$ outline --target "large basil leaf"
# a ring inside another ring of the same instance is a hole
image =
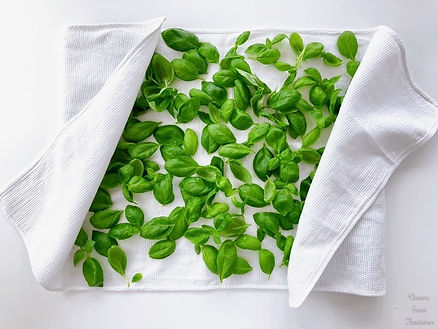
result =
[[[224,145],[222,145],[219,149],[218,153],[222,156],[232,159],[239,159],[243,158],[252,152],[252,150],[248,147],[242,144],[232,143]]]
[[[175,125],[165,125],[157,128],[154,133],[154,137],[159,144],[172,144],[179,145],[183,144],[184,138],[184,131],[179,127]]]
[[[167,46],[175,50],[180,51],[185,51],[199,47],[200,43],[198,37],[194,34],[188,31],[182,29],[176,28],[171,28],[173,29],[168,29],[162,32],[162,37]]]
[[[165,168],[169,173],[174,175],[178,177],[185,177],[193,175],[199,167],[199,166],[195,160],[188,156],[178,156],[176,157],[168,160],[165,164]]]
[[[234,269],[237,259],[237,253],[235,244],[232,241],[228,240],[223,242],[218,252],[217,257],[217,269],[221,283],[225,278],[227,278],[233,274]]]
[[[256,154],[253,160],[253,167],[254,171],[259,178],[264,181],[266,181],[268,177],[269,169],[269,165],[270,161],[273,157],[272,153],[264,146],[256,153]]]
[[[123,137],[126,141],[137,142],[141,141],[152,135],[154,131],[158,126],[161,122],[149,121],[143,121],[145,122],[141,122],[135,123],[126,128],[125,129],[123,133]]]
[[[90,219],[90,223],[96,228],[101,229],[105,229],[110,228],[116,224],[119,220],[124,211],[120,210],[113,210],[108,209],[104,210],[98,211],[93,214]]]
[[[240,198],[244,201],[249,205],[255,207],[262,207],[266,206],[266,202],[264,200],[264,192],[262,188],[258,185],[256,184],[245,184],[240,186],[238,190]]]
[[[163,175],[165,174],[158,174],[154,182],[153,191],[154,196],[155,198],[160,204],[165,205],[170,203],[174,200],[173,185],[173,178],[172,174],[167,173],[169,174]]]

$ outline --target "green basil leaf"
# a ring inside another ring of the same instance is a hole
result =
[[[129,164],[134,168],[134,176],[142,176],[145,170],[144,165],[142,161],[138,159],[132,159]]]
[[[347,63],[347,73],[352,77],[353,77],[358,68],[360,63],[357,61],[351,61]]]
[[[311,67],[304,70],[304,72],[310,77],[314,80],[318,82],[321,82],[322,78],[320,72],[315,68]]]
[[[189,156],[189,153],[178,145],[168,144],[163,144],[160,148],[160,152],[162,156],[162,158],[166,161],[173,158],[180,156]]]
[[[273,44],[279,43],[280,42],[287,37],[286,34],[282,33],[278,34],[273,38],[272,43]]]
[[[192,121],[198,114],[198,112],[200,108],[200,100],[197,98],[192,98],[188,100],[179,108],[179,110],[177,116],[178,123],[186,123]]]
[[[296,105],[295,105],[297,109],[303,112],[306,111],[312,111],[313,109],[313,107],[303,99],[301,98],[297,103]]]
[[[304,51],[303,49],[302,59],[305,60],[317,57],[321,55],[324,49],[324,45],[319,42],[311,42],[305,46]]]
[[[173,68],[169,61],[161,55],[157,53],[155,53],[153,57],[152,62],[153,72],[155,80],[158,84],[159,85],[165,87],[169,86],[172,82],[174,78],[174,73]]]
[[[302,136],[306,133],[307,125],[306,120],[304,116],[301,111],[297,111],[287,115],[287,119],[289,123],[289,130],[288,128],[289,133],[292,138],[297,138],[298,136]]]
[[[279,234],[278,236],[277,234],[276,240],[276,244],[279,249],[283,251],[285,246],[286,239],[283,235]]]
[[[317,84],[317,83],[313,78],[306,76],[305,76],[296,80],[294,84],[294,88],[298,89],[302,87],[309,86],[313,86]]]
[[[127,186],[129,191],[135,193],[142,193],[153,190],[153,183],[140,176],[135,176],[128,182]]]
[[[257,43],[248,47],[245,52],[249,55],[257,56],[258,55],[263,52],[266,48],[267,47],[263,44],[261,43]]]
[[[207,267],[212,273],[217,274],[218,274],[217,264],[217,260],[218,250],[214,247],[210,245],[203,245],[201,246],[202,256],[204,261]]]
[[[287,87],[283,87],[277,92],[271,95],[268,100],[268,106],[283,113],[289,113],[294,111],[294,107],[300,99],[301,97],[300,93],[294,89]]]
[[[120,185],[120,181],[117,174],[115,173],[109,173],[105,175],[101,183],[101,187],[105,189],[111,189],[116,187]]]
[[[96,228],[101,229],[111,228],[113,226],[118,222],[120,218],[123,213],[124,212],[120,210],[116,210],[106,209],[107,210],[102,210],[94,213],[91,217],[90,219],[90,223]]]
[[[214,83],[218,86],[227,88],[230,87],[234,87],[235,81],[237,78],[237,76],[235,72],[231,70],[225,69],[217,72],[212,76]]]
[[[309,175],[308,177],[301,181],[300,186],[300,199],[303,201],[305,201],[309,189],[312,181],[312,179]]]
[[[118,170],[118,174],[120,182],[123,184],[127,183],[134,175],[134,167],[129,164],[123,166]]]
[[[234,192],[231,183],[228,178],[224,177],[220,177],[216,182],[216,185],[219,190],[223,192],[224,192],[227,197],[231,196]]]
[[[103,256],[107,257],[108,251],[113,245],[117,245],[118,244],[116,240],[105,233],[93,230],[92,235],[92,239],[95,243],[94,248],[97,252]]]
[[[143,225],[144,221],[144,214],[140,207],[129,205],[125,208],[125,216],[129,223],[130,223],[136,227],[140,227]]]
[[[256,59],[261,63],[266,65],[275,63],[279,59],[281,55],[279,50],[277,49],[273,48],[271,49],[267,49],[263,51],[258,55]]]
[[[242,33],[238,36],[238,37],[235,42],[235,46],[238,46],[243,44],[248,40],[250,35],[250,31],[246,31]]]
[[[319,107],[323,105],[326,101],[327,100],[327,96],[323,89],[319,86],[318,87],[317,85],[312,87],[309,94],[309,98],[312,104]]]
[[[195,80],[199,77],[198,73],[198,69],[196,65],[189,61],[185,59],[174,59],[171,63],[175,73],[176,77],[177,77],[181,80],[186,81],[190,81]]]
[[[244,216],[234,215],[233,216],[228,213],[222,213],[215,216],[214,221],[214,226],[221,236],[230,237],[234,237],[242,235],[246,230],[249,226],[245,221],[243,217]]]
[[[284,216],[291,211],[292,211],[295,205],[292,197],[289,192],[285,189],[278,191],[275,198],[272,202],[273,207],[282,215]]]
[[[206,243],[209,239],[211,235],[210,231],[206,230],[203,228],[190,228],[185,232],[184,237],[186,238],[191,242],[196,245],[202,245]]]
[[[201,85],[202,91],[203,91],[209,95],[214,101],[216,103],[220,106],[224,103],[227,98],[227,90],[222,87],[216,85],[212,82],[202,81]]]
[[[208,127],[207,125],[205,128],[204,126],[201,136],[201,144],[203,147],[209,154],[214,152],[218,149],[220,145],[213,139],[209,132]]]
[[[257,239],[262,242],[264,240],[266,233],[264,231],[259,228],[257,230]]]
[[[168,238],[172,240],[176,240],[183,236],[188,227],[188,223],[185,216],[185,212],[183,207],[176,207],[169,215],[169,220],[171,220],[174,224],[174,226],[170,233],[169,232]]]
[[[277,157],[273,157],[273,158],[269,160],[268,169],[270,171],[274,170],[278,168],[280,164],[280,159]]]
[[[217,269],[221,283],[225,278],[227,278],[232,275],[237,259],[237,253],[235,244],[232,241],[228,240],[223,242],[219,249],[217,256]]]
[[[286,239],[285,245],[283,250],[284,252],[282,261],[282,265],[288,266],[290,257],[290,255],[294,240],[293,236],[288,236]]]
[[[239,257],[237,257],[235,265],[233,270],[233,274],[242,275],[247,273],[251,271],[252,269],[252,268],[248,262],[243,258]]]
[[[264,192],[262,188],[258,185],[256,184],[245,184],[240,186],[238,190],[240,198],[244,201],[249,205],[253,207],[262,207],[266,206],[266,202],[264,200]]]
[[[303,136],[302,143],[302,147],[305,148],[306,148],[312,145],[317,141],[320,136],[321,129],[318,127],[316,127],[310,131],[305,135]]]
[[[255,237],[247,234],[245,234],[241,236],[235,241],[236,246],[242,249],[257,250],[259,250],[261,248],[261,244],[259,240]]]
[[[221,172],[218,168],[214,166],[209,165],[207,166],[199,167],[197,171],[196,172],[198,176],[211,183],[215,183],[218,177],[222,176]]]
[[[252,183],[252,177],[250,172],[244,167],[240,161],[235,160],[231,160],[229,161],[230,169],[231,171],[236,178],[245,183],[250,184]]]
[[[155,198],[160,204],[165,205],[170,203],[174,200],[173,185],[173,178],[172,174],[167,173],[169,174],[163,175],[165,174],[159,174],[157,175],[153,185],[153,193]]]
[[[172,144],[179,145],[183,144],[184,136],[184,131],[179,127],[175,125],[165,125],[157,128],[154,133],[154,137],[159,144]]]
[[[148,253],[150,258],[157,259],[161,259],[165,258],[169,256],[175,251],[176,247],[176,242],[173,240],[162,240],[155,243],[155,244],[151,246]]]
[[[209,134],[214,141],[220,145],[222,145],[236,142],[236,139],[234,135],[231,131],[226,125],[220,123],[216,123],[214,124],[208,125],[208,130]]]
[[[79,262],[83,260],[86,255],[86,252],[84,250],[80,249],[74,253],[73,260],[73,265],[76,267],[79,263]]]
[[[131,149],[130,154],[132,158],[145,159],[149,158],[151,156],[155,153],[159,146],[159,144],[151,142],[144,142],[138,144]]]
[[[84,247],[88,239],[87,233],[85,232],[83,228],[81,228],[80,231],[79,231],[75,241],[74,244],[79,247]]]
[[[199,177],[186,177],[180,182],[179,186],[181,190],[191,196],[203,196],[207,194],[214,188],[203,179]]]
[[[187,60],[192,63],[197,67],[197,71],[199,74],[203,74],[207,73],[208,64],[206,62],[196,49],[192,49],[187,51],[183,54],[183,59]]]
[[[255,115],[258,116],[263,107],[264,98],[262,89],[258,89],[260,90],[256,91],[250,101],[250,104],[252,108]]]
[[[276,68],[280,71],[287,71],[291,69],[292,67],[293,66],[288,63],[282,62],[277,62],[274,64]]]
[[[143,276],[141,273],[135,273],[132,278],[131,281],[133,283],[138,282],[142,280]]]
[[[178,156],[176,157],[168,160],[165,164],[165,169],[171,174],[178,177],[185,177],[193,175],[197,170],[199,166],[195,160],[188,156]]]
[[[188,31],[182,29],[176,28],[171,28],[173,29],[168,29],[162,32],[162,37],[167,46],[175,50],[180,51],[185,51],[199,47],[200,43],[198,37],[194,34]]]
[[[266,136],[265,137],[266,143],[278,152],[279,152],[285,148],[287,143],[286,142],[286,136],[285,132],[281,129],[275,126],[271,126]]]
[[[241,70],[250,73],[251,71],[251,69],[248,63],[243,58],[235,58],[231,60],[230,64],[230,68],[234,70],[237,74],[237,70]]]
[[[90,207],[90,211],[93,212],[106,209],[110,207],[111,207],[112,203],[111,197],[110,195],[105,189],[99,188],[96,194]]]
[[[270,126],[270,124],[265,122],[265,123],[256,124],[251,130],[248,135],[248,139],[247,143],[248,145],[252,145],[260,141],[265,137],[269,130]]]
[[[139,228],[132,225],[133,224],[127,223],[121,223],[115,225],[110,229],[108,233],[110,237],[111,237],[118,240],[122,240],[127,239],[139,233]]]
[[[159,126],[161,122],[149,121],[143,121],[145,122],[141,122],[135,123],[126,128],[125,129],[123,133],[123,138],[127,141],[134,142],[138,142],[143,140],[151,136],[155,129]]]
[[[200,218],[202,211],[202,210],[205,204],[205,198],[203,197],[194,197],[190,196],[185,202],[185,216],[187,221],[191,223],[196,221]]]
[[[210,165],[214,166],[219,169],[222,175],[224,174],[224,162],[221,157],[213,156],[210,162]]]
[[[125,277],[125,272],[127,263],[127,259],[124,251],[118,246],[112,246],[108,251],[108,261],[111,267],[118,273],[124,277]]]
[[[348,59],[354,60],[357,53],[358,47],[358,43],[356,37],[354,33],[350,31],[343,31],[339,36],[337,42],[337,46],[340,53],[345,57],[350,58]]]
[[[229,206],[225,203],[214,203],[207,207],[207,208],[202,214],[202,216],[208,219],[212,218],[218,215],[219,214],[228,212],[229,208]]]
[[[89,257],[84,261],[84,262],[82,266],[82,272],[85,279],[89,287],[103,287],[104,278],[103,274],[103,270],[100,264],[95,258]]]
[[[275,198],[276,192],[276,186],[274,182],[270,179],[267,179],[265,184],[264,191],[264,201],[268,203],[273,202],[271,201]]]
[[[224,145],[222,145],[218,151],[219,155],[232,159],[240,159],[245,157],[253,151],[248,147],[242,144],[232,143]]]
[[[251,94],[246,84],[245,84],[240,80],[235,80],[234,95],[235,103],[239,109],[245,111],[248,107],[250,103]]]
[[[291,161],[281,161],[280,168],[279,177],[285,182],[296,182],[299,178],[299,168],[297,164],[295,162]]]
[[[324,52],[321,56],[323,60],[324,63],[329,66],[334,66],[332,67],[338,66],[342,64],[342,60],[333,54],[332,53]]]
[[[253,160],[253,167],[254,171],[259,178],[263,181],[266,181],[268,177],[269,167],[270,160],[274,157],[273,156],[272,154],[264,145],[256,154]]]
[[[259,264],[262,271],[270,276],[275,266],[275,258],[272,252],[266,249],[260,249],[259,252]]]
[[[153,218],[144,225],[141,229],[140,236],[146,239],[157,240],[163,239],[167,237],[175,225],[173,221],[167,217],[163,216]]]
[[[230,118],[230,122],[233,127],[240,130],[245,130],[252,126],[253,122],[253,120],[249,114],[248,114],[244,111],[237,109],[235,109],[232,113]]]
[[[193,156],[196,152],[198,147],[198,139],[195,131],[189,128],[187,128],[185,132],[183,144],[184,145],[184,149],[191,155]]]
[[[289,38],[289,43],[294,53],[298,56],[303,51],[304,47],[303,41],[301,37],[298,33],[295,32],[291,34]]]
[[[272,237],[274,237],[279,231],[279,223],[282,217],[280,214],[271,212],[261,212],[259,213],[255,213],[253,216],[255,223],[259,226],[262,231]]]
[[[201,90],[200,89],[192,88],[191,90],[190,88],[189,94],[191,98],[198,98],[200,103],[200,105],[207,105],[213,100],[208,94]],[[184,100],[188,100],[188,96],[187,98]],[[179,108],[178,106],[177,108]]]
[[[205,60],[209,63],[218,63],[219,61],[219,53],[216,47],[210,43],[208,42],[203,42],[198,49],[198,51]]]

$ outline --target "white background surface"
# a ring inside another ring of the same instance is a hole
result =
[[[102,292],[56,293],[46,291],[34,281],[21,238],[5,218],[0,218],[0,329],[49,328],[155,328],[249,328],[253,329],[302,328],[308,329],[319,328],[438,328],[438,192],[438,135],[414,153],[403,163],[389,181],[387,191],[386,257],[388,286],[386,297],[371,298],[325,293],[313,293],[299,310],[288,309],[286,291],[218,291],[171,293],[116,293]],[[407,50],[412,79],[434,98],[438,100],[438,65],[436,60],[438,51],[438,2],[423,0],[315,1],[215,1],[158,1],[136,0],[125,1],[95,0],[33,1],[15,0],[2,3],[0,16],[0,187],[4,185],[26,168],[48,146],[60,127],[62,110],[62,27],[69,24],[140,21],[162,15],[168,17],[164,26],[218,29],[246,29],[263,26],[310,28],[366,28],[381,24],[388,25],[401,35]],[[407,319],[433,321],[434,325],[407,325]],[[409,301],[408,293],[429,297],[428,301]],[[413,312],[413,308],[427,310],[422,313]],[[209,8],[214,14],[207,15]]]

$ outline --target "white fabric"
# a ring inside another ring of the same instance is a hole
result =
[[[255,252],[243,253],[255,269],[245,276],[233,276],[220,284],[215,276],[208,272],[188,241],[180,239],[174,254],[165,260],[152,260],[147,257],[147,249],[153,243],[137,237],[119,242],[128,255],[128,276],[141,271],[145,279],[131,286],[128,290],[192,290],[222,288],[251,288],[290,289],[290,306],[298,307],[311,290],[337,291],[369,296],[382,295],[385,291],[383,250],[384,212],[384,186],[387,179],[403,158],[415,147],[427,141],[437,128],[437,105],[414,86],[407,72],[404,50],[396,34],[384,26],[364,31],[355,31],[360,45],[358,57],[363,59],[359,69],[352,81],[311,187],[296,235],[289,268],[276,268],[270,279],[259,271]],[[120,136],[142,81],[146,68],[155,49],[170,59],[181,55],[164,46],[159,36],[162,17],[140,24],[120,24],[70,27],[66,32],[65,59],[66,102],[64,111],[65,125],[51,147],[33,167],[0,193],[0,202],[7,216],[23,237],[36,279],[45,287],[53,290],[88,289],[79,268],[73,268],[71,261],[73,242],[84,219]],[[147,219],[168,214],[173,207],[183,204],[176,186],[180,180],[174,179],[175,200],[171,205],[160,206],[149,193],[136,196],[136,200],[144,210]],[[216,44],[222,56],[233,44],[239,32],[217,32],[195,31],[202,40]],[[299,31],[305,42],[322,41],[329,51],[336,53],[336,39],[341,31]],[[271,67],[251,62],[254,72],[271,87],[280,86],[285,76]],[[127,290],[125,283],[118,274],[110,270],[104,259],[97,255],[104,265],[106,290]],[[345,67],[326,68],[315,60],[305,65],[317,67],[325,77],[344,73]],[[259,42],[279,32],[274,29],[252,31],[251,42]],[[126,203],[120,193],[112,195],[115,209],[123,209]],[[198,81],[175,86],[183,92],[200,85]],[[199,149],[195,159],[201,164],[208,164],[206,153]],[[285,61],[291,61],[292,54],[286,43],[281,50]],[[163,115],[150,111],[143,118],[163,121]],[[263,243],[265,247],[277,251],[273,240],[267,238]],[[200,132],[203,125],[196,121],[187,125]],[[254,209],[248,208],[245,219],[251,223]],[[344,91],[350,82],[344,78],[338,84]],[[244,141],[246,132],[235,133],[239,141]],[[300,142],[290,142],[292,148],[297,148]],[[85,219],[84,229],[91,231]],[[255,224],[248,231],[255,233]],[[162,163],[157,154],[153,159]],[[255,176],[254,182],[262,184]],[[168,116],[168,123],[175,120]],[[276,251],[277,260],[282,256]],[[211,64],[213,73],[217,67]]]

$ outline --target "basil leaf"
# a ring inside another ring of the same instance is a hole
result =
[[[180,189],[184,192],[191,196],[203,196],[209,193],[213,188],[213,187],[209,185],[206,181],[199,177],[187,177],[182,180],[179,185]]]
[[[183,54],[183,59],[187,60],[192,63],[197,67],[197,71],[199,74],[203,74],[207,73],[208,64],[206,62],[196,49],[192,49],[187,51]]]
[[[280,159],[277,157],[272,157],[274,158],[270,159],[268,166],[268,170],[271,171],[277,169],[280,164]]]
[[[256,43],[248,47],[245,52],[250,55],[258,55],[266,49],[266,47],[264,44],[260,43]]]
[[[312,179],[309,175],[308,177],[301,181],[300,186],[300,199],[303,201],[305,201],[309,189],[312,181]]]
[[[224,192],[227,197],[231,196],[234,192],[231,183],[228,178],[224,177],[220,177],[216,182],[216,185],[219,190],[223,192]]]
[[[320,133],[321,131],[319,127],[316,127],[313,129],[305,135],[303,136],[302,143],[302,147],[306,148],[312,145],[317,141],[320,136]]]
[[[189,81],[196,80],[198,77],[198,69],[196,65],[189,61],[185,59],[174,59],[171,63],[175,73],[176,77],[177,77],[181,80],[185,81]]]
[[[233,127],[240,130],[245,130],[252,126],[253,122],[253,120],[250,115],[243,111],[238,109],[235,109],[232,114],[230,118],[230,122]]]
[[[263,95],[263,91],[262,89],[258,89],[260,90],[256,91],[250,101],[250,104],[252,108],[255,115],[258,116],[260,111],[262,110],[263,106],[264,99]]]
[[[293,236],[288,236],[286,239],[285,245],[283,251],[284,251],[284,255],[282,261],[282,265],[288,266],[289,262],[290,255],[294,240]]]
[[[209,239],[211,235],[210,231],[206,230],[203,228],[190,228],[185,232],[184,237],[188,239],[191,242],[196,245],[202,245],[206,243]]]
[[[159,144],[172,144],[179,145],[183,144],[184,136],[184,131],[179,127],[175,125],[166,125],[162,126],[159,126],[154,133],[154,137]]]
[[[252,177],[250,172],[244,167],[240,161],[235,160],[231,160],[229,161],[230,169],[231,171],[236,178],[245,183],[250,184],[252,183]]]
[[[134,175],[134,167],[129,164],[122,166],[118,171],[119,181],[123,184],[128,182]]]
[[[236,104],[238,108],[244,111],[247,109],[250,103],[251,94],[250,91],[246,85],[241,80],[237,80],[235,81],[234,94],[235,104]]]
[[[259,264],[262,271],[270,276],[275,266],[275,258],[272,252],[266,249],[260,249],[259,252]]]
[[[357,53],[358,47],[358,43],[356,38],[353,32],[349,31],[343,31],[339,36],[337,42],[337,46],[340,53],[344,56],[352,60],[354,60]]]
[[[243,217],[244,216],[234,215],[233,216],[228,213],[222,213],[215,216],[214,221],[214,225],[218,233],[223,236],[230,237],[239,236],[243,234],[249,226],[245,221]]]
[[[152,134],[161,122],[149,121],[143,121],[145,122],[141,122],[135,123],[126,128],[125,129],[123,133],[123,138],[127,141],[134,142],[138,142],[143,140],[152,135]]]
[[[238,37],[235,42],[235,46],[238,46],[244,44],[248,39],[250,35],[250,31],[246,31],[242,33],[238,36]]]
[[[212,273],[217,274],[218,274],[217,261],[218,250],[214,247],[210,245],[203,245],[201,246],[202,256],[204,261],[207,267]]]
[[[259,250],[261,248],[261,244],[259,240],[255,237],[247,234],[245,234],[241,236],[235,241],[236,246],[242,249],[257,250]]]
[[[275,126],[271,126],[266,136],[265,137],[266,143],[278,152],[279,152],[285,148],[286,144],[286,136],[285,132],[281,129]]]
[[[191,98],[198,98],[200,103],[200,105],[207,105],[213,100],[208,94],[201,90],[200,89],[192,88],[191,90],[190,88],[189,94]],[[186,100],[188,100],[188,98],[186,95]],[[177,108],[179,108],[178,106]]]
[[[274,182],[270,179],[267,179],[265,184],[264,191],[264,201],[268,203],[273,202],[271,201],[275,198],[276,192],[276,186]]]
[[[309,94],[309,98],[312,104],[319,107],[320,106],[321,106],[326,102],[327,98],[327,96],[323,89],[319,86],[318,87],[317,85],[312,87]]]
[[[123,213],[123,211],[119,210],[113,210],[108,209],[104,210],[98,211],[93,214],[90,219],[90,223],[96,228],[101,229],[111,228],[113,226],[118,222],[120,218]]]
[[[311,67],[304,70],[304,72],[310,77],[317,82],[321,82],[322,78],[320,72],[315,68]]]
[[[228,122],[234,110],[234,100],[232,99],[227,99],[222,105],[220,111],[221,116],[225,122]]]
[[[248,139],[247,143],[248,145],[252,145],[259,141],[261,141],[265,136],[268,132],[270,127],[270,124],[265,122],[266,123],[261,123],[254,126],[251,130],[248,135]]]
[[[89,287],[103,287],[104,278],[103,274],[103,270],[100,264],[95,258],[89,257],[84,261],[84,262],[82,266],[82,272],[85,279]]]
[[[292,67],[293,66],[288,63],[282,62],[277,62],[273,65],[280,71],[287,71],[291,69]]]
[[[92,233],[92,239],[95,243],[94,245],[94,249],[101,255],[107,257],[108,251],[113,245],[118,245],[117,241],[105,233],[93,230]]]
[[[208,219],[212,218],[218,215],[218,214],[225,213],[229,210],[229,206],[225,203],[213,203],[212,205],[208,206],[206,210],[202,213],[202,216]]]
[[[218,123],[214,124],[212,124],[207,126],[209,134],[214,141],[220,145],[222,145],[236,142],[236,139],[234,135],[231,131],[226,125]]]
[[[235,72],[231,70],[226,69],[216,72],[212,77],[215,84],[218,86],[227,88],[228,87],[234,87],[235,81],[237,78],[237,76]]]
[[[285,182],[296,182],[299,178],[299,170],[298,166],[295,162],[291,161],[281,161],[280,168],[279,177]]]
[[[155,153],[159,146],[160,145],[152,142],[144,142],[138,144],[131,149],[130,154],[132,158],[145,159],[149,158],[151,156]]]
[[[143,225],[144,221],[144,214],[140,207],[129,205],[125,208],[125,216],[129,223],[136,227],[140,227]]]
[[[153,190],[153,186],[152,182],[148,181],[144,178],[140,176],[135,176],[128,182],[127,186],[129,191],[135,193],[142,193]]]
[[[188,156],[177,156],[177,157],[170,159],[169,160],[165,162],[165,168],[169,173],[174,175],[178,177],[185,177],[193,175],[199,167],[199,166],[195,160]]]
[[[148,253],[150,258],[157,259],[161,259],[165,258],[169,256],[175,251],[176,247],[176,242],[173,240],[162,240],[155,243],[155,244],[151,246]]]
[[[277,213],[269,212],[261,212],[259,213],[255,213],[253,216],[254,220],[258,226],[259,226],[262,231],[272,237],[274,237],[279,231],[279,223],[282,217],[284,217]]]
[[[272,154],[264,145],[256,154],[253,160],[253,167],[254,171],[259,178],[263,181],[266,181],[268,177],[269,167],[269,163],[273,156]]]
[[[153,72],[155,80],[158,84],[159,85],[165,87],[169,86],[172,82],[174,78],[174,73],[173,68],[169,61],[161,55],[157,53],[155,53],[153,57],[152,62]]]
[[[251,71],[251,69],[248,63],[243,58],[235,58],[231,60],[230,64],[230,68],[237,73],[238,70],[241,70],[250,73]]]
[[[127,259],[124,251],[118,246],[112,246],[108,251],[108,261],[111,267],[118,273],[123,277],[126,279],[125,272],[127,263]],[[129,286],[129,281],[127,281],[127,282]]]
[[[295,32],[291,34],[289,38],[289,43],[294,53],[298,56],[303,51],[304,47],[303,41],[301,37],[298,33]]]
[[[174,226],[170,233],[169,232],[168,238],[172,240],[176,240],[183,236],[188,227],[188,223],[185,216],[185,212],[183,207],[176,207],[169,215],[169,220],[171,220],[174,224]]]
[[[214,166],[209,165],[207,166],[199,167],[196,173],[197,173],[198,176],[211,183],[215,183],[218,177],[222,176],[222,174],[220,170]]]
[[[298,152],[299,154],[305,162],[312,164],[318,164],[321,158],[320,152],[319,154],[316,150],[309,148],[301,148]]]
[[[268,100],[268,106],[283,113],[289,113],[294,111],[294,107],[300,99],[301,97],[300,93],[294,89],[287,87],[283,87],[277,92],[271,95]]]
[[[185,216],[187,221],[190,222],[194,222],[198,220],[200,218],[202,210],[205,204],[205,198],[201,197],[192,197],[190,196],[185,202]]]
[[[324,45],[319,42],[311,42],[305,46],[304,51],[303,49],[302,59],[305,60],[317,57],[321,55],[324,49]]]
[[[262,207],[266,206],[266,202],[264,200],[264,194],[263,190],[259,185],[255,184],[245,184],[240,186],[238,190],[240,198],[244,201],[249,205],[253,207]]]
[[[162,32],[162,37],[167,46],[175,50],[180,51],[185,51],[199,47],[200,43],[198,37],[194,34],[188,31],[182,29],[176,28],[171,28],[173,29],[168,29]]]
[[[321,56],[323,60],[324,63],[329,66],[334,66],[332,67],[338,66],[342,64],[342,60],[333,54],[332,53],[324,52]]]
[[[157,240],[166,238],[174,227],[172,220],[164,216],[160,216],[162,217],[157,217],[153,218],[148,222],[141,228],[140,236],[146,239]]]
[[[221,283],[225,278],[227,278],[232,275],[237,258],[237,253],[235,244],[232,241],[228,240],[223,242],[219,249],[217,256],[217,269]]]
[[[239,257],[237,257],[235,265],[233,270],[233,274],[242,275],[247,273],[251,271],[252,269],[252,268],[248,262],[243,258]]]
[[[313,86],[317,84],[317,83],[313,78],[306,76],[305,76],[296,80],[294,84],[294,88],[298,89],[302,87],[309,86]]]
[[[113,238],[118,240],[122,240],[127,239],[139,233],[139,228],[132,225],[133,224],[127,223],[120,223],[122,224],[117,224],[112,227],[108,232],[109,236]]]
[[[360,63],[357,61],[351,61],[347,63],[347,73],[352,77],[353,77],[358,68]]]
[[[261,52],[256,58],[259,62],[266,65],[275,63],[280,57],[280,52],[278,49],[272,48],[274,49],[267,49]]]
[[[212,82],[202,81],[201,85],[202,91],[203,91],[209,95],[214,101],[216,103],[219,105],[223,104],[227,98],[227,91],[222,87],[216,85]]]
[[[201,144],[203,147],[209,154],[214,152],[218,149],[220,145],[213,139],[209,132],[208,127],[207,125],[205,128],[204,126],[201,136]]]
[[[183,104],[182,104],[178,112],[177,117],[178,123],[186,123],[192,121],[198,114],[198,112],[200,108],[200,100],[197,98],[192,98],[188,100]]]
[[[232,143],[224,145],[222,145],[218,151],[219,155],[232,159],[239,159],[243,158],[252,152],[252,150],[248,147],[242,144]]]
[[[180,156],[189,156],[189,153],[178,145],[168,144],[163,144],[160,148],[160,152],[162,156],[162,158],[166,161],[173,158]],[[183,139],[185,140],[186,135]]]
[[[76,267],[79,263],[79,262],[83,260],[86,255],[86,252],[84,250],[80,249],[74,253],[73,260],[73,265]]]
[[[293,198],[292,197],[289,192],[285,189],[278,191],[275,198],[272,203],[273,207],[282,215],[284,216],[288,213],[293,210],[294,206]]]
[[[153,185],[153,193],[155,198],[160,204],[165,205],[170,203],[174,200],[173,185],[173,178],[172,174],[167,173],[169,174],[163,175],[165,174],[159,174],[157,175]]]
[[[306,120],[304,116],[301,111],[297,111],[287,115],[287,119],[289,123],[289,130],[288,128],[289,133],[292,138],[297,138],[298,136],[302,136],[306,133],[307,125]]]
[[[272,43],[273,44],[279,43],[280,42],[287,37],[284,33],[279,33],[281,34],[278,34],[273,38]]]
[[[193,156],[196,152],[198,147],[198,139],[195,131],[189,128],[187,128],[185,132],[183,144],[184,145],[184,149],[191,155]]]
[[[219,53],[216,47],[212,45],[213,44],[207,42],[203,42],[198,49],[199,54],[209,63],[218,63],[219,61]]]
[[[111,189],[116,187],[120,185],[120,182],[117,174],[115,173],[109,173],[105,175],[101,183],[101,187],[105,189]]]
[[[313,109],[314,108],[303,99],[301,98],[297,103],[295,106],[300,111],[312,111]]]
[[[143,276],[141,273],[135,273],[131,280],[132,283],[138,282],[142,280]]]
[[[106,209],[110,207],[111,207],[112,203],[111,197],[110,195],[105,189],[99,188],[96,194],[90,207],[90,211],[93,212]]]
[[[214,166],[219,169],[222,175],[224,174],[224,162],[220,157],[214,156],[213,156],[210,162],[210,165]]]
[[[138,159],[132,159],[129,164],[134,168],[134,176],[142,176],[144,172],[144,165],[142,161]]]

